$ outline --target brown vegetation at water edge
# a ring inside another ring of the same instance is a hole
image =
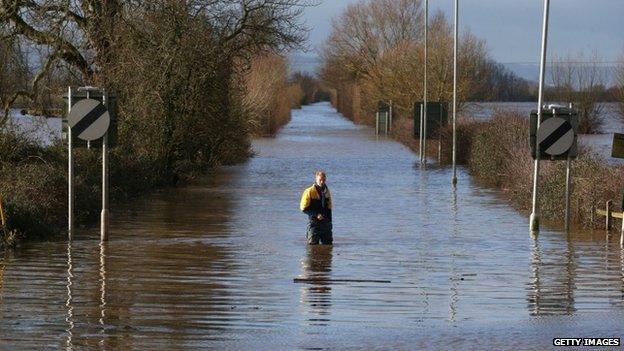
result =
[[[463,121],[458,124],[458,161],[465,164],[472,176],[479,183],[501,189],[514,207],[527,215],[531,209],[533,170],[534,163],[529,154],[528,135],[528,119],[514,112],[498,111],[490,121]],[[618,200],[621,196],[621,186],[624,182],[624,165],[609,165],[602,157],[585,148],[581,148],[577,159],[572,162],[572,177],[571,216],[572,222],[587,227],[601,226],[603,221],[593,220],[592,209],[603,208],[607,200]],[[563,219],[565,208],[565,161],[542,161],[540,169],[540,187],[539,196],[541,217],[546,221],[559,222]],[[450,157],[449,141],[443,148],[444,160],[448,161]],[[448,127],[443,133],[450,135],[451,131]],[[442,140],[451,140],[448,136]]]

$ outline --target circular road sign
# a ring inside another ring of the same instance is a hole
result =
[[[110,125],[110,116],[106,107],[98,101],[93,99],[85,99],[79,101],[71,107],[71,111],[68,117],[68,125],[71,127],[73,135],[75,135],[79,138],[86,141],[92,141],[100,138],[104,136]]]
[[[569,121],[558,117],[552,117],[541,123],[537,133],[537,140],[539,145],[539,149],[544,151],[547,155],[556,156],[566,153],[573,145],[575,134]]]

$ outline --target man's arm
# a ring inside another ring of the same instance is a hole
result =
[[[317,217],[318,213],[310,208],[311,199],[310,198],[309,190],[307,189],[303,192],[302,197],[300,203],[300,207],[301,211],[308,215],[310,219],[314,219]]]

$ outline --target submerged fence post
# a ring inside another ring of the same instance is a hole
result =
[[[389,112],[386,112],[384,113],[385,117],[385,135],[388,136],[389,132]]]
[[[569,156],[566,161],[566,182],[565,193],[566,191],[565,198],[565,232],[569,231],[570,227],[570,207],[571,185],[571,159]]]
[[[1,194],[0,197],[0,223],[3,228],[6,224],[6,220],[5,218],[3,204]]]
[[[389,127],[390,132],[392,132],[393,126],[393,104],[392,100],[390,100],[389,111]]]

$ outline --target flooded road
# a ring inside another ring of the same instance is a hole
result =
[[[622,337],[624,310],[624,256],[615,233],[609,242],[602,231],[569,234],[545,228],[536,241],[528,236],[528,219],[511,209],[496,191],[481,188],[460,168],[458,190],[450,188],[450,170],[431,167],[424,172],[416,166],[417,156],[395,141],[375,137],[372,129],[355,125],[338,114],[327,104],[316,104],[294,112],[292,122],[275,138],[254,140],[256,156],[243,165],[222,168],[202,182],[190,187],[163,191],[135,202],[112,208],[110,241],[102,246],[94,229],[79,230],[73,242],[30,243],[0,257],[0,350],[65,349],[123,350],[130,349],[163,350],[211,349],[221,350],[428,349],[552,349],[552,337]],[[298,209],[300,193],[312,183],[315,169],[325,169],[334,200],[334,247],[306,247],[306,218]],[[294,283],[293,278],[310,278],[311,283]]]

